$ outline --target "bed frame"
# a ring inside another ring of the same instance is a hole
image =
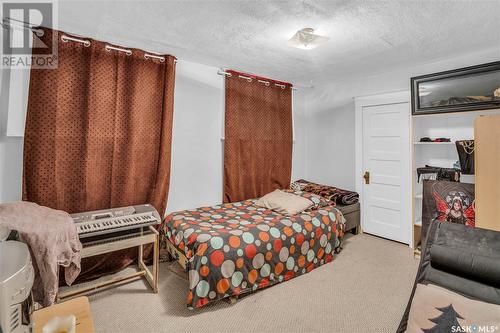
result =
[[[185,255],[176,248],[167,237],[166,240],[166,246],[168,253],[170,257],[169,259],[177,261],[181,267],[186,271],[187,267],[188,260]]]
[[[344,216],[346,220],[346,227],[345,232],[351,231],[355,235],[362,232],[360,224],[360,206],[359,202],[352,205],[339,205],[335,206],[341,211]]]

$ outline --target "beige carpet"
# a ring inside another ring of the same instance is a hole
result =
[[[418,263],[413,257],[412,251],[408,246],[364,234],[350,237],[344,242],[344,250],[333,261],[307,274],[240,299],[235,305],[222,301],[198,310],[189,311],[185,306],[187,282],[169,269],[168,264],[160,264],[160,290],[158,295],[152,294],[145,286],[144,281],[138,281],[90,296],[95,327],[98,332],[394,332],[404,311],[412,286]]]

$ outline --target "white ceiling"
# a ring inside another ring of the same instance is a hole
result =
[[[500,0],[479,1],[467,0],[406,0],[377,1],[373,0],[291,1],[210,0],[198,1],[59,1],[59,29],[131,47],[175,55],[177,58],[220,67],[234,68],[293,82],[305,82],[321,76],[345,77],[352,73],[368,72],[398,66],[421,63],[487,48],[498,48],[500,57]],[[328,42],[313,50],[303,50],[290,47],[286,42],[299,29],[312,26],[317,33],[331,38]]]

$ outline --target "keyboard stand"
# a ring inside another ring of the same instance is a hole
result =
[[[159,234],[157,230],[151,226],[138,229],[137,232],[108,238],[102,238],[98,240],[83,243],[83,247],[81,253],[81,259],[112,252],[128,248],[138,247],[138,271],[130,274],[120,274],[117,276],[94,283],[84,283],[86,287],[68,287],[69,290],[58,293],[57,298],[57,302],[96,292],[137,280],[144,277],[152,289],[153,293],[158,293],[158,274],[159,252]],[[153,266],[151,271],[146,265],[143,260],[143,246],[147,244],[153,244]]]

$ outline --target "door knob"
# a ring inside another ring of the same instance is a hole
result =
[[[365,178],[365,184],[369,184],[370,182],[370,173],[369,171],[365,171],[364,175],[363,176],[364,180]]]

